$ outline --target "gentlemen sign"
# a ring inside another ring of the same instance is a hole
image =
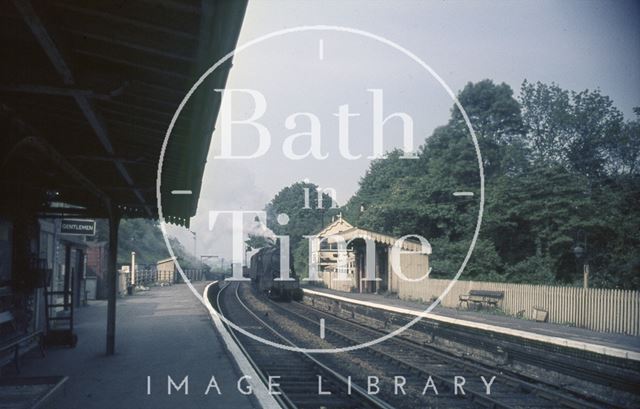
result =
[[[85,235],[95,235],[95,220],[63,219],[61,223],[60,232],[62,234]]]

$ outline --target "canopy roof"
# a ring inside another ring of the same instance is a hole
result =
[[[7,213],[28,202],[42,215],[60,215],[61,208],[48,205],[53,201],[76,205],[61,211],[74,216],[107,217],[109,210],[108,202],[124,217],[158,217],[156,183],[160,151],[170,121],[180,102],[195,81],[203,72],[235,47],[246,7],[245,0],[162,0],[43,1],[13,0],[0,6],[0,31],[3,58],[0,67],[0,132],[3,150],[0,154],[0,213]],[[204,82],[185,107],[169,140],[162,170],[162,208],[167,221],[187,226],[197,207],[204,168],[221,96],[213,90],[224,88],[231,63],[229,59]],[[191,194],[171,195],[172,190],[191,191]]]
[[[357,239],[364,239],[389,246],[393,246],[397,242],[398,238],[396,237],[353,226],[340,215],[338,218],[318,232],[315,236],[319,238],[328,238],[332,236],[339,236],[347,242]],[[402,241],[400,248],[404,250],[419,252],[422,251],[422,244],[413,238],[409,238]],[[429,244],[426,249],[426,254],[431,254],[432,250]]]

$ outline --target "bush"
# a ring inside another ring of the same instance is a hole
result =
[[[555,275],[552,268],[552,264],[550,259],[546,257],[536,256],[532,256],[507,268],[508,282],[534,284],[545,284],[549,285],[554,283]]]

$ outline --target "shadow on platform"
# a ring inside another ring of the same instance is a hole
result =
[[[62,389],[44,408],[52,409],[175,408],[247,408],[256,407],[252,396],[242,395],[236,387],[241,376],[215,331],[205,309],[185,285],[158,288],[117,300],[116,356],[105,356],[106,301],[91,302],[88,307],[78,309],[76,317],[77,347],[48,349],[44,360],[35,353],[24,356],[21,376],[40,376],[65,375],[70,377]],[[188,396],[183,389],[168,394],[168,376],[178,385],[184,380],[188,376]],[[213,375],[221,394],[213,386],[205,396]],[[200,282],[196,288],[200,291],[205,287]],[[148,377],[150,377],[150,394],[148,394]]]

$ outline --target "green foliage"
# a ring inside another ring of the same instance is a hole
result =
[[[430,265],[432,269],[431,277],[436,278],[453,278],[460,268],[469,249],[471,239],[471,235],[465,240],[461,240],[451,241],[446,238],[438,238],[431,241],[433,253],[430,259]],[[463,280],[490,281],[505,281],[505,276],[503,271],[501,259],[493,245],[490,241],[483,239],[479,239],[476,243],[472,257],[465,268],[463,273],[459,278]]]
[[[369,209],[370,207],[382,202],[390,190],[397,189],[401,180],[410,179],[414,176],[420,174],[422,164],[420,160],[413,160],[401,159],[402,152],[398,149],[388,153],[384,159],[378,159],[373,161],[365,175],[360,181],[360,187],[357,195],[353,196],[344,207],[345,218],[360,226],[360,219],[361,209]]]
[[[297,247],[300,242],[304,240],[304,235],[311,235],[317,232],[332,219],[331,218],[339,213],[339,209],[337,207],[332,207],[331,197],[326,194],[322,194],[323,209],[317,209],[318,186],[312,183],[298,182],[281,190],[266,207],[267,217],[267,227],[278,235],[288,235],[290,238],[290,246],[292,249]],[[280,214],[286,214],[289,220],[286,225],[282,225],[277,222],[277,216]],[[308,206],[305,206],[305,189],[307,189],[309,196]]]
[[[303,240],[298,243],[296,247],[292,249],[293,265],[294,270],[299,278],[307,278],[309,265],[308,261],[309,255],[309,247],[308,242]]]
[[[626,176],[637,175],[640,173],[640,107],[635,107],[634,110],[636,117],[633,121],[629,121],[623,124],[621,131],[607,142],[606,146],[607,160],[606,167],[609,174],[614,174]]]
[[[510,86],[504,83],[497,85],[487,79],[474,84],[469,82],[457,97],[472,124],[477,137],[481,139],[491,141],[496,144],[511,143],[522,136],[524,129],[519,104],[513,97],[513,92]],[[452,108],[452,115],[449,126],[466,128],[460,109]]]
[[[640,233],[640,210],[637,205],[640,201],[640,123],[637,118],[626,123],[609,98],[596,91],[568,92],[555,85],[523,83],[520,100],[516,100],[509,86],[485,80],[475,84],[468,84],[458,96],[474,127],[482,154],[485,177],[485,208],[482,229],[473,254],[462,277],[466,279],[547,284],[555,283],[578,284],[582,278],[581,268],[573,253],[579,232],[586,236],[592,284],[603,287],[640,288]],[[437,128],[423,146],[417,160],[404,160],[398,151],[391,151],[386,158],[374,161],[360,183],[360,188],[344,208],[347,217],[359,226],[397,236],[416,233],[428,237],[433,247],[431,262],[434,277],[450,277],[456,273],[466,254],[476,223],[478,212],[479,176],[475,150],[461,112],[454,106],[450,121],[444,126]],[[475,198],[452,197],[454,191],[473,191]]]
[[[614,105],[610,98],[601,94],[599,90],[593,91],[570,92],[562,89],[556,84],[547,85],[541,83],[531,84],[525,80],[522,86],[520,100],[523,111],[523,117],[528,130],[529,147],[535,160],[544,164],[558,164],[582,174],[593,176],[604,174],[607,160],[607,154],[610,148],[619,145],[623,123],[623,115]]]
[[[267,217],[267,227],[278,235],[288,235],[290,240],[290,250],[292,254],[294,271],[301,277],[308,277],[308,242],[303,236],[315,234],[331,221],[332,217],[336,216],[340,211],[336,204],[334,208],[331,197],[325,193],[322,194],[322,208],[318,209],[318,186],[312,183],[299,182],[282,189],[266,207]],[[289,219],[288,224],[282,225],[277,221],[278,214],[286,214]],[[309,201],[305,204],[305,188],[308,193]]]
[[[580,177],[561,168],[545,167],[531,169],[529,173],[514,177],[504,176],[497,179],[486,201],[486,215],[483,231],[484,237],[491,237],[503,260],[510,266],[533,256],[550,258],[554,270],[559,280],[570,281],[575,273],[575,260],[571,255],[577,230],[592,231],[602,223],[599,219],[591,217],[595,211],[593,204],[586,192],[588,183],[585,177]]]
[[[555,277],[552,259],[549,257],[534,255],[507,267],[506,272],[506,281],[532,284],[549,285],[555,283]]]
[[[199,269],[208,268],[201,261],[196,258],[193,254],[186,250],[182,243],[177,239],[173,237],[169,237],[169,241],[173,251],[183,269]],[[165,251],[168,253],[165,246]]]
[[[136,252],[136,263],[143,265],[155,265],[157,261],[170,257],[161,231],[157,221],[146,219],[123,219],[120,223],[118,235],[118,254],[117,263],[124,264],[130,263],[132,250]],[[175,238],[170,238],[169,240],[175,255],[179,260],[182,268],[188,269],[203,268],[202,263],[186,250],[182,244]],[[95,239],[99,241],[108,241],[109,233],[107,220],[97,220],[96,227],[96,235]]]

